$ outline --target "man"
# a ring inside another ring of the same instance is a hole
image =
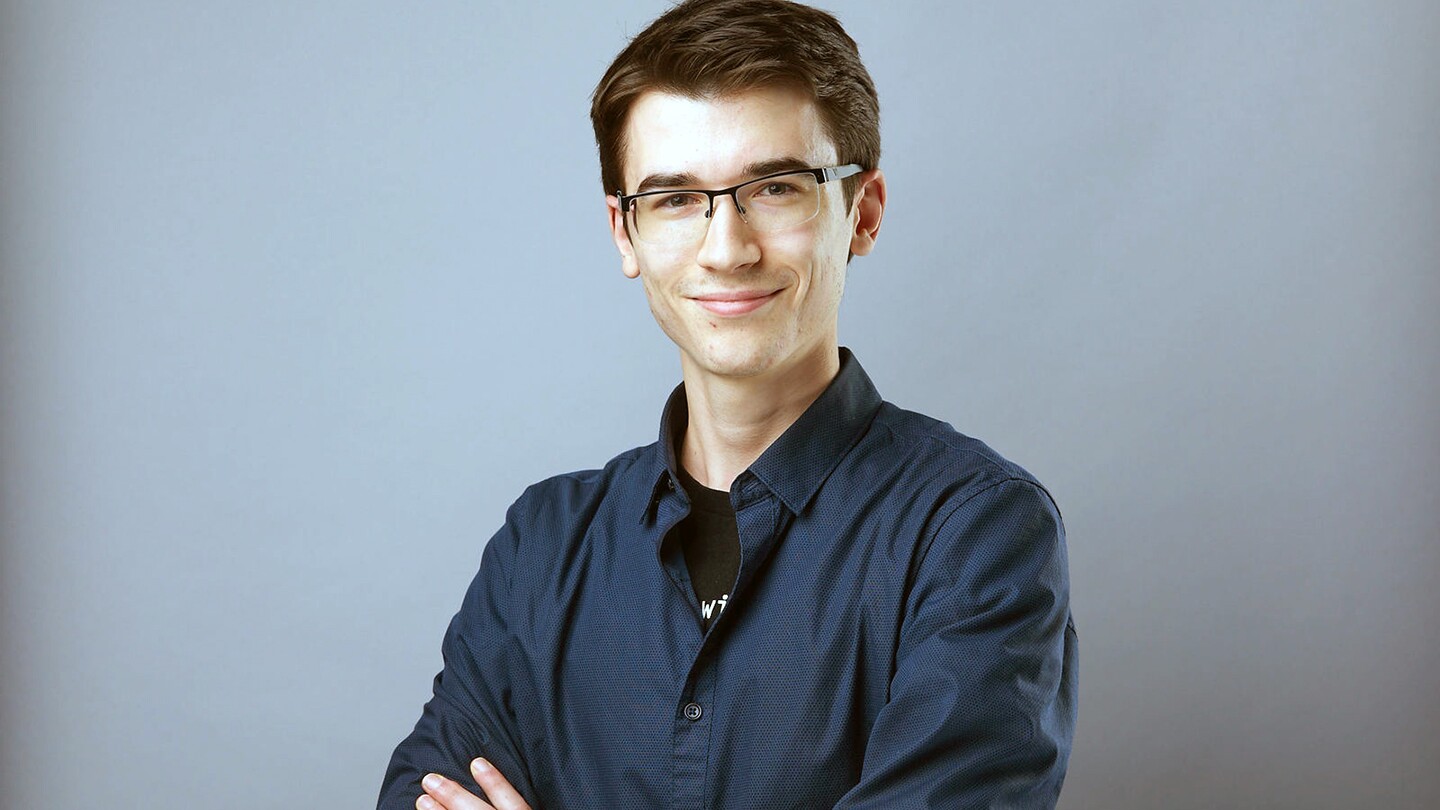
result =
[[[887,200],[879,159],[878,101],[854,43],[829,14],[781,0],[690,0],[662,15],[618,56],[595,91],[592,109],[613,236],[626,276],[641,279],[656,321],[679,348],[683,381],[664,408],[658,442],[620,454],[601,469],[560,475],[532,486],[512,505],[444,639],[444,667],[414,732],[397,747],[382,787],[380,808],[870,808],[1053,807],[1063,779],[1075,720],[1076,654],[1061,517],[1048,494],[1027,472],[948,425],[884,402],[853,355],[837,345],[837,316],[848,260],[871,252]]]

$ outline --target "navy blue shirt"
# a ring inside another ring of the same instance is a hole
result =
[[[444,665],[415,729],[395,750],[381,789],[381,810],[412,810],[424,774],[439,771],[482,796],[467,768],[472,757],[488,757],[537,810],[576,808],[897,808],[1053,807],[1064,777],[1076,718],[1077,641],[1070,615],[1066,549],[1060,514],[1046,490],[1028,472],[944,423],[884,402],[850,351],[841,348],[841,371],[822,394],[734,483],[730,490],[741,546],[741,565],[724,611],[706,632],[680,549],[661,540],[689,511],[667,427],[685,407],[682,384],[667,402],[658,442],[620,454],[603,468],[560,475],[533,485],[511,506],[443,640]]]

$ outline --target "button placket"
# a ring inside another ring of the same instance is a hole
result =
[[[710,760],[711,726],[715,718],[705,707],[714,708],[715,669],[713,656],[701,654],[695,662],[689,686],[682,695],[675,718],[674,743],[674,758],[672,762],[673,807],[688,810],[702,810],[706,805],[707,764]]]

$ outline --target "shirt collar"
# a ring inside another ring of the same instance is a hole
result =
[[[802,512],[847,451],[863,434],[883,401],[871,380],[848,348],[839,347],[840,369],[836,376],[815,401],[747,468],[749,472],[780,499],[795,514]],[[658,445],[660,449],[646,513],[667,490],[678,488],[679,465],[677,440],[689,418],[683,381],[669,395],[662,414]]]

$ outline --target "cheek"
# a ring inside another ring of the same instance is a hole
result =
[[[845,222],[827,222],[804,234],[797,234],[775,245],[784,255],[783,265],[793,268],[801,292],[802,306],[820,302],[811,299],[826,300],[833,297],[843,284],[843,277],[849,242],[845,235]]]
[[[640,277],[651,313],[658,320],[667,325],[673,325],[683,320],[682,311],[685,302],[681,298],[676,282],[683,276],[675,270],[675,266],[654,256],[650,256],[647,261],[640,262]]]
[[[663,288],[653,277],[642,273],[642,278],[649,307],[656,317],[665,318],[668,312],[674,308],[674,304],[670,301]]]
[[[653,295],[662,292],[674,286],[674,280],[678,278],[676,257],[646,246],[645,250],[636,252],[636,265],[639,270],[639,275],[648,295]]]
[[[688,253],[685,248],[656,246],[643,243],[636,245],[636,257],[639,265],[657,279],[671,276],[684,267],[693,257],[693,250]]]

